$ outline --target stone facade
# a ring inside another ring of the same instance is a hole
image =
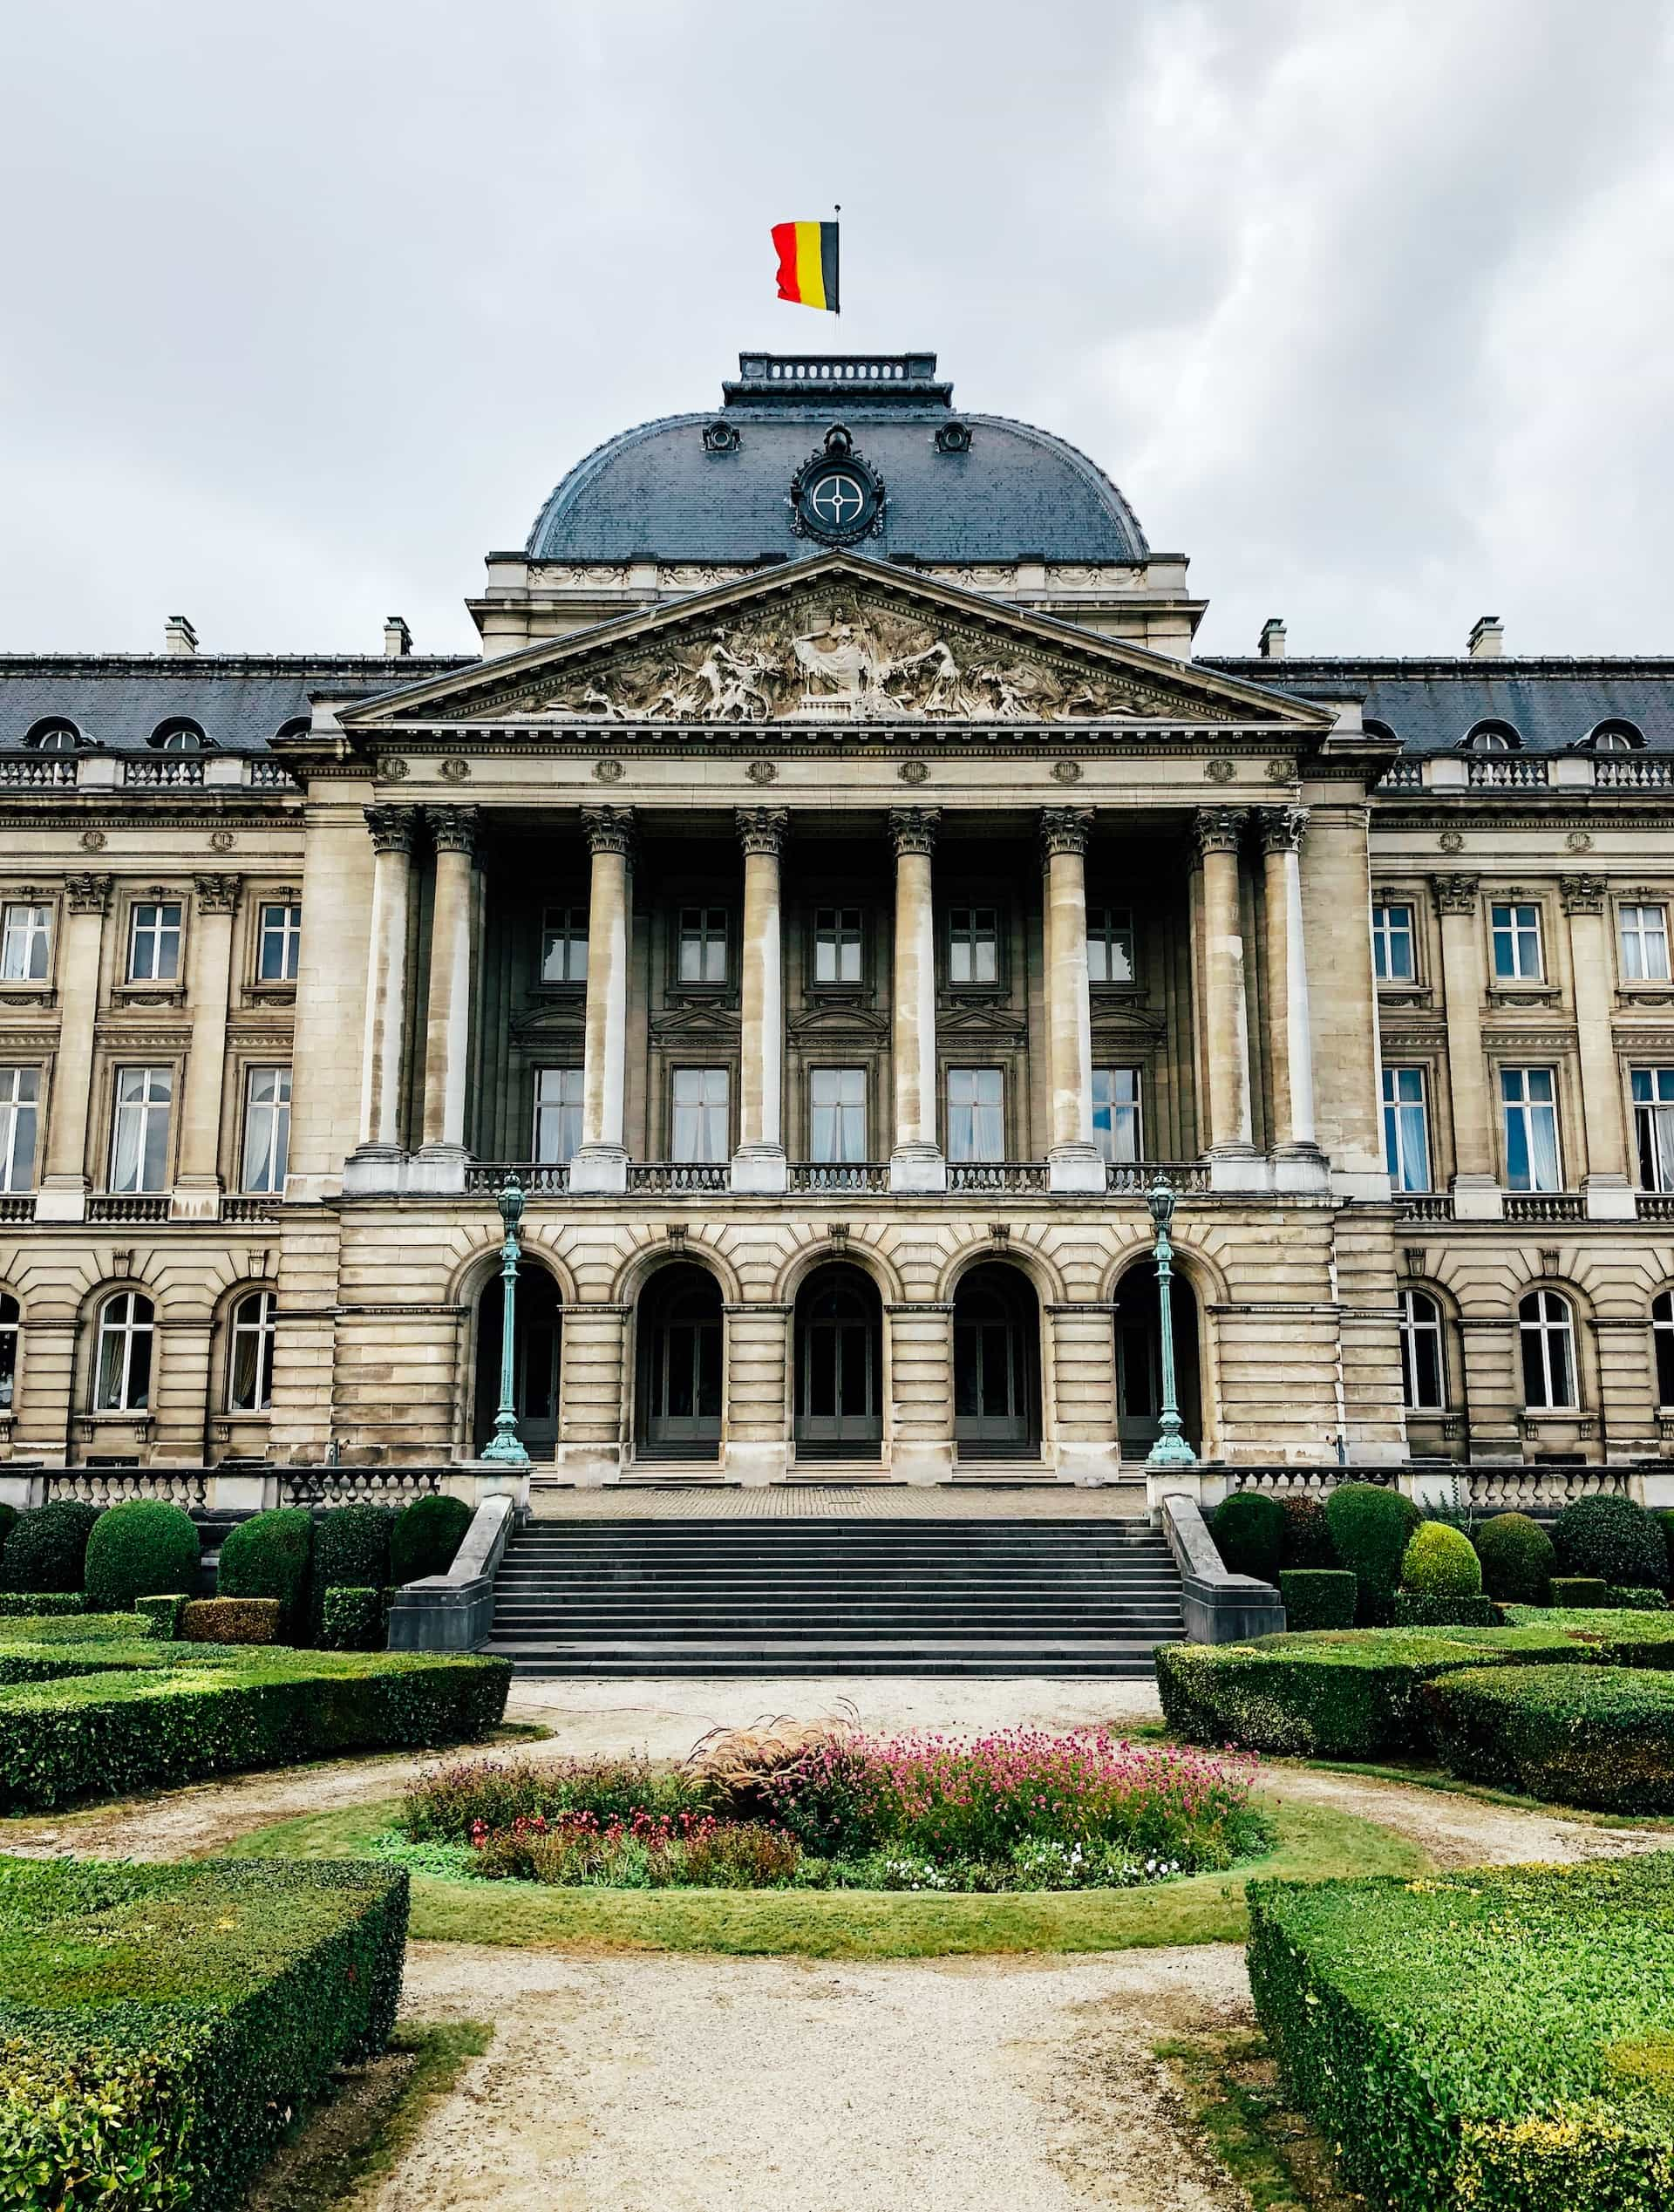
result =
[[[1188,1434],[1228,1468],[1656,1458],[1674,1408],[1674,994],[1658,851],[1674,691],[1654,664],[1432,664],[1290,662],[1195,660],[1183,560],[1149,554],[1124,502],[1096,559],[1051,562],[990,541],[962,562],[860,547],[696,558],[677,515],[655,559],[492,557],[480,661],[418,664],[392,620],[387,661],[1,661],[0,1333],[10,1374],[0,1455],[37,1466],[465,1463],[487,1440],[499,1377],[499,1187],[514,1171],[528,1191],[519,1409],[537,1458],[578,1481],[703,1462],[748,1482],[843,1460],[915,1482],[1022,1462],[1066,1480],[1119,1480],[1155,1436],[1157,1315],[1144,1188],[1160,1167],[1178,1190],[1176,1320]],[[763,373],[706,460],[740,466],[772,406],[830,424],[829,394]],[[888,403],[846,398],[856,468]],[[1405,698],[1459,699],[1442,743]],[[1596,727],[1632,681],[1639,704],[1607,746]],[[915,385],[889,430],[951,405]],[[1485,691],[1510,738],[1472,737]],[[1001,439],[977,417],[960,465]]]

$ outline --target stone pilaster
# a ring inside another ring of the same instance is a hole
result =
[[[581,1484],[598,1484],[618,1477],[623,1435],[624,1374],[627,1324],[632,1311],[629,1305],[587,1300],[568,1304],[563,1310],[560,1352],[561,1436],[558,1456],[563,1473]]]
[[[109,874],[74,873],[66,878],[65,920],[58,970],[60,1027],[52,1070],[43,1173],[35,1211],[37,1221],[79,1221],[85,1217],[87,1181],[86,1162],[95,1028],[99,1005],[103,934],[113,881]]]
[[[1120,1480],[1115,1379],[1114,1308],[1107,1303],[1077,1302],[1051,1304],[1046,1308],[1052,1379],[1051,1399],[1058,1472],[1060,1478],[1094,1484]]]
[[[784,1030],[780,861],[791,818],[783,807],[753,807],[737,810],[736,820],[744,855],[744,896],[741,972],[741,1083],[739,1104],[739,1145],[732,1167],[732,1188],[738,1191],[781,1192],[786,1188],[786,1165],[782,1138]]]
[[[727,1303],[724,1309],[725,1352],[725,1426],[721,1458],[723,1474],[746,1485],[762,1485],[786,1478],[790,1453],[786,1385],[790,1370],[789,1340],[793,1309],[789,1303]]]
[[[1369,809],[1363,800],[1317,802],[1309,807],[1306,841],[1300,860],[1317,1140],[1329,1162],[1332,1185],[1338,1195],[1376,1201],[1387,1199],[1389,1188],[1382,1127],[1378,1013],[1370,929]]]
[[[1198,810],[1194,827],[1202,869],[1205,994],[1204,1020],[1209,1093],[1208,1119],[1210,1154],[1217,1158],[1216,1188],[1242,1188],[1250,1181],[1255,1153],[1252,1134],[1245,951],[1241,909],[1240,848],[1248,819],[1248,809],[1221,805]]]
[[[952,1303],[915,1303],[885,1305],[885,1318],[889,1335],[888,1371],[890,1403],[888,1426],[891,1473],[898,1480],[927,1484],[949,1480],[953,1467],[952,1339]]]
[[[909,1192],[941,1191],[946,1188],[946,1164],[937,1140],[935,934],[932,856],[941,810],[910,807],[891,809],[888,820],[896,867],[892,1025],[895,1102],[894,1144],[890,1162],[891,1189]]]
[[[471,1051],[473,983],[476,960],[475,924],[478,909],[476,852],[480,811],[473,806],[425,808],[435,851],[435,877],[425,1034],[423,1147],[428,1157],[425,1188],[462,1188]]]
[[[357,1161],[376,1175],[380,1162],[392,1169],[401,1158],[401,1095],[407,1036],[408,1000],[407,942],[412,881],[412,853],[420,811],[416,807],[378,805],[364,810],[375,853]],[[364,1174],[355,1179],[357,1187],[368,1187]]]
[[[591,857],[582,1144],[570,1165],[570,1188],[577,1193],[615,1194],[625,1190],[627,1156],[624,1138],[629,946],[634,820],[632,808],[608,807],[583,809],[582,820]]]
[[[219,1170],[234,925],[242,881],[237,874],[195,876],[190,970],[191,1043],[183,1086],[177,1178],[170,1210],[174,1218],[214,1218],[219,1215],[221,1179]]]
[[[1561,896],[1569,924],[1571,969],[1578,1041],[1585,1167],[1581,1180],[1589,1218],[1635,1218],[1636,1201],[1629,1169],[1629,1150],[1621,1076],[1617,1066],[1612,1029],[1614,965],[1609,937],[1604,878],[1576,875],[1560,878]]]
[[[1479,927],[1479,879],[1475,875],[1447,874],[1432,879],[1439,925],[1453,1146],[1455,1209],[1464,1218],[1499,1218],[1503,1209],[1493,1147],[1493,1119],[1482,1041],[1482,1002]]]
[[[1276,1187],[1283,1189],[1324,1189],[1326,1167],[1317,1144],[1315,1116],[1311,1014],[1301,882],[1301,854],[1309,820],[1305,807],[1290,806],[1261,810],[1258,820],[1264,871],[1263,959]]]
[[[1105,1163],[1092,1140],[1092,1052],[1086,939],[1085,851],[1092,819],[1091,809],[1065,807],[1042,809],[1039,826],[1043,861],[1051,1146],[1048,1155],[1051,1190],[1069,1194],[1101,1194],[1105,1187]]]

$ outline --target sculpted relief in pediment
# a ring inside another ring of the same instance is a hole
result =
[[[534,718],[693,721],[713,725],[914,718],[997,724],[1147,718],[1181,710],[1160,688],[1009,645],[978,631],[940,627],[890,608],[840,601],[823,607],[807,603],[759,620],[718,622],[704,637],[657,642],[535,695],[513,711]]]

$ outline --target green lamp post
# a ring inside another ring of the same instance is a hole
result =
[[[1176,1201],[1174,1191],[1160,1175],[1147,1194],[1147,1202],[1155,1230],[1153,1251],[1157,1269],[1161,1392],[1159,1435],[1147,1460],[1147,1467],[1162,1469],[1192,1467],[1197,1464],[1195,1454],[1182,1435],[1177,1399],[1171,1298],[1171,1268],[1173,1250],[1168,1234]]]
[[[503,1308],[500,1392],[493,1438],[481,1453],[482,1460],[521,1467],[529,1465],[529,1455],[518,1434],[515,1399],[515,1297],[521,1249],[516,1230],[526,1204],[524,1190],[514,1174],[498,1193],[497,1203],[505,1228],[502,1257]]]

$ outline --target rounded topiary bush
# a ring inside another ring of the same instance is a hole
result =
[[[1596,1494],[1577,1499],[1562,1509],[1552,1531],[1561,1574],[1567,1576],[1596,1577],[1614,1585],[1664,1588],[1670,1577],[1668,1547],[1661,1531],[1649,1512],[1625,1497]]]
[[[1420,1521],[1417,1508],[1397,1490],[1358,1483],[1340,1484],[1331,1494],[1326,1507],[1327,1520],[1342,1567],[1358,1576],[1357,1619],[1363,1625],[1387,1625],[1392,1620],[1394,1592],[1398,1588],[1405,1549]]]
[[[314,1531],[313,1517],[304,1508],[290,1508],[259,1513],[232,1528],[221,1547],[217,1585],[217,1596],[228,1598],[268,1598],[280,1601],[282,1623],[289,1628],[307,1618]]]
[[[1306,1569],[1334,1569],[1339,1564],[1323,1500],[1310,1494],[1285,1496],[1279,1501],[1286,1521],[1283,1564],[1289,1568]]]
[[[366,1503],[354,1503],[324,1511],[315,1520],[312,1569],[312,1617],[318,1623],[324,1591],[330,1587],[383,1587],[390,1582],[391,1530],[397,1514],[393,1508]]]
[[[1401,1586],[1405,1591],[1428,1596],[1451,1598],[1471,1598],[1481,1594],[1483,1576],[1481,1564],[1468,1538],[1460,1530],[1441,1521],[1423,1522],[1409,1541],[1402,1561]]]
[[[1250,1576],[1268,1582],[1275,1582],[1282,1563],[1285,1528],[1284,1511],[1276,1499],[1253,1491],[1231,1494],[1216,1508],[1211,1525],[1214,1540],[1228,1571]]]
[[[1550,1577],[1557,1571],[1557,1554],[1548,1532],[1528,1515],[1509,1511],[1494,1516],[1479,1528],[1474,1540],[1487,1595],[1500,1603],[1544,1603]]]
[[[182,1508],[160,1501],[133,1498],[112,1507],[99,1515],[87,1542],[85,1572],[90,1610],[128,1611],[138,1596],[195,1591],[201,1548],[197,1528]]]
[[[390,1536],[390,1582],[397,1585],[428,1576],[447,1573],[473,1518],[471,1508],[459,1499],[440,1494],[415,1499],[399,1512]]]
[[[89,1536],[99,1516],[99,1508],[77,1499],[55,1500],[20,1513],[0,1555],[0,1583],[11,1591],[80,1592],[84,1586],[84,1567]]]

